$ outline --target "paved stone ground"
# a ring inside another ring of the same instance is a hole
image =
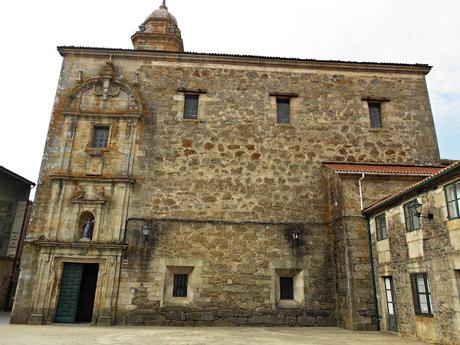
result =
[[[58,325],[46,326],[36,326],[8,325],[9,314],[0,314],[0,345],[7,345],[110,345],[219,345],[356,345],[422,345],[423,343],[410,339],[403,339],[395,335],[383,334],[372,332],[350,332],[337,328],[199,328],[172,328],[144,327],[98,327],[77,325],[73,326],[62,326]]]

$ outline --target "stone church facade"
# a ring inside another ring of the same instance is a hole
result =
[[[63,65],[48,134],[32,220],[22,262],[21,274],[11,323],[91,322],[102,325],[255,325],[338,326],[358,330],[376,329],[376,317],[366,220],[361,213],[362,208],[437,171],[440,160],[425,78],[431,67],[424,65],[365,63],[191,53],[184,52],[178,24],[164,4],[147,18],[132,38],[135,50],[73,47],[59,47]]]

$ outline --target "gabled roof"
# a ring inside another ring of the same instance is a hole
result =
[[[364,163],[336,162],[326,162],[322,164],[337,174],[362,174],[387,175],[398,175],[421,176],[430,176],[441,170],[444,166],[435,166],[417,165],[385,164]]]
[[[31,186],[35,186],[36,184],[13,172],[9,170],[2,166],[0,166],[0,172],[2,172],[26,184]]]
[[[437,185],[439,183],[445,181],[445,180],[454,176],[460,176],[460,161],[457,161],[434,174],[400,191],[383,199],[364,209],[362,213],[366,215],[370,215],[388,208],[400,202],[405,199],[418,194],[422,191]]]

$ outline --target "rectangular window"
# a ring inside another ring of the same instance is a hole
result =
[[[457,285],[457,295],[460,300],[460,270],[456,270],[455,273]]]
[[[404,207],[404,211],[406,227],[406,231],[409,232],[415,231],[419,229],[420,229],[421,225],[420,223],[420,219],[416,212],[415,205],[419,203],[418,202],[416,198],[410,202],[405,204]]]
[[[377,240],[379,241],[387,239],[388,237],[386,222],[386,215],[384,214],[377,216],[375,219],[377,234]]]
[[[108,144],[109,134],[109,127],[108,127],[96,126],[98,127],[94,127],[93,136],[92,147],[95,148],[106,148]]]
[[[188,274],[174,274],[173,296],[174,297],[187,297],[188,276]]]
[[[293,277],[280,277],[280,300],[293,300],[294,298],[294,290]]]
[[[425,273],[419,273],[415,274],[411,274],[411,282],[413,295],[414,305],[416,315],[426,315],[430,316],[433,315],[433,311],[431,299],[431,294],[430,287],[428,279],[428,275]]]
[[[190,119],[194,120],[198,119],[199,98],[199,94],[186,94],[185,97],[184,109],[184,113],[183,118],[186,119]]]
[[[277,98],[277,122],[279,123],[286,124],[290,124],[291,120],[290,111],[290,98]]]
[[[449,219],[453,219],[460,218],[460,181],[457,182],[452,184],[445,187],[445,191],[448,213]]]
[[[381,103],[377,102],[368,102],[370,117],[371,128],[382,128],[381,107]]]

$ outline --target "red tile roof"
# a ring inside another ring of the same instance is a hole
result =
[[[388,207],[410,194],[415,193],[421,188],[425,186],[431,182],[435,182],[444,175],[455,170],[460,170],[460,161],[458,161],[440,170],[436,173],[402,190],[379,201],[375,203],[363,210],[363,214],[370,214],[374,211],[378,209],[380,210],[384,207]]]
[[[394,175],[404,175],[427,176],[431,176],[439,171],[444,167],[440,166],[405,165],[391,164],[376,164],[366,163],[364,164],[358,163],[325,162],[323,165],[337,173],[352,174],[359,174],[364,173],[371,174]]]

